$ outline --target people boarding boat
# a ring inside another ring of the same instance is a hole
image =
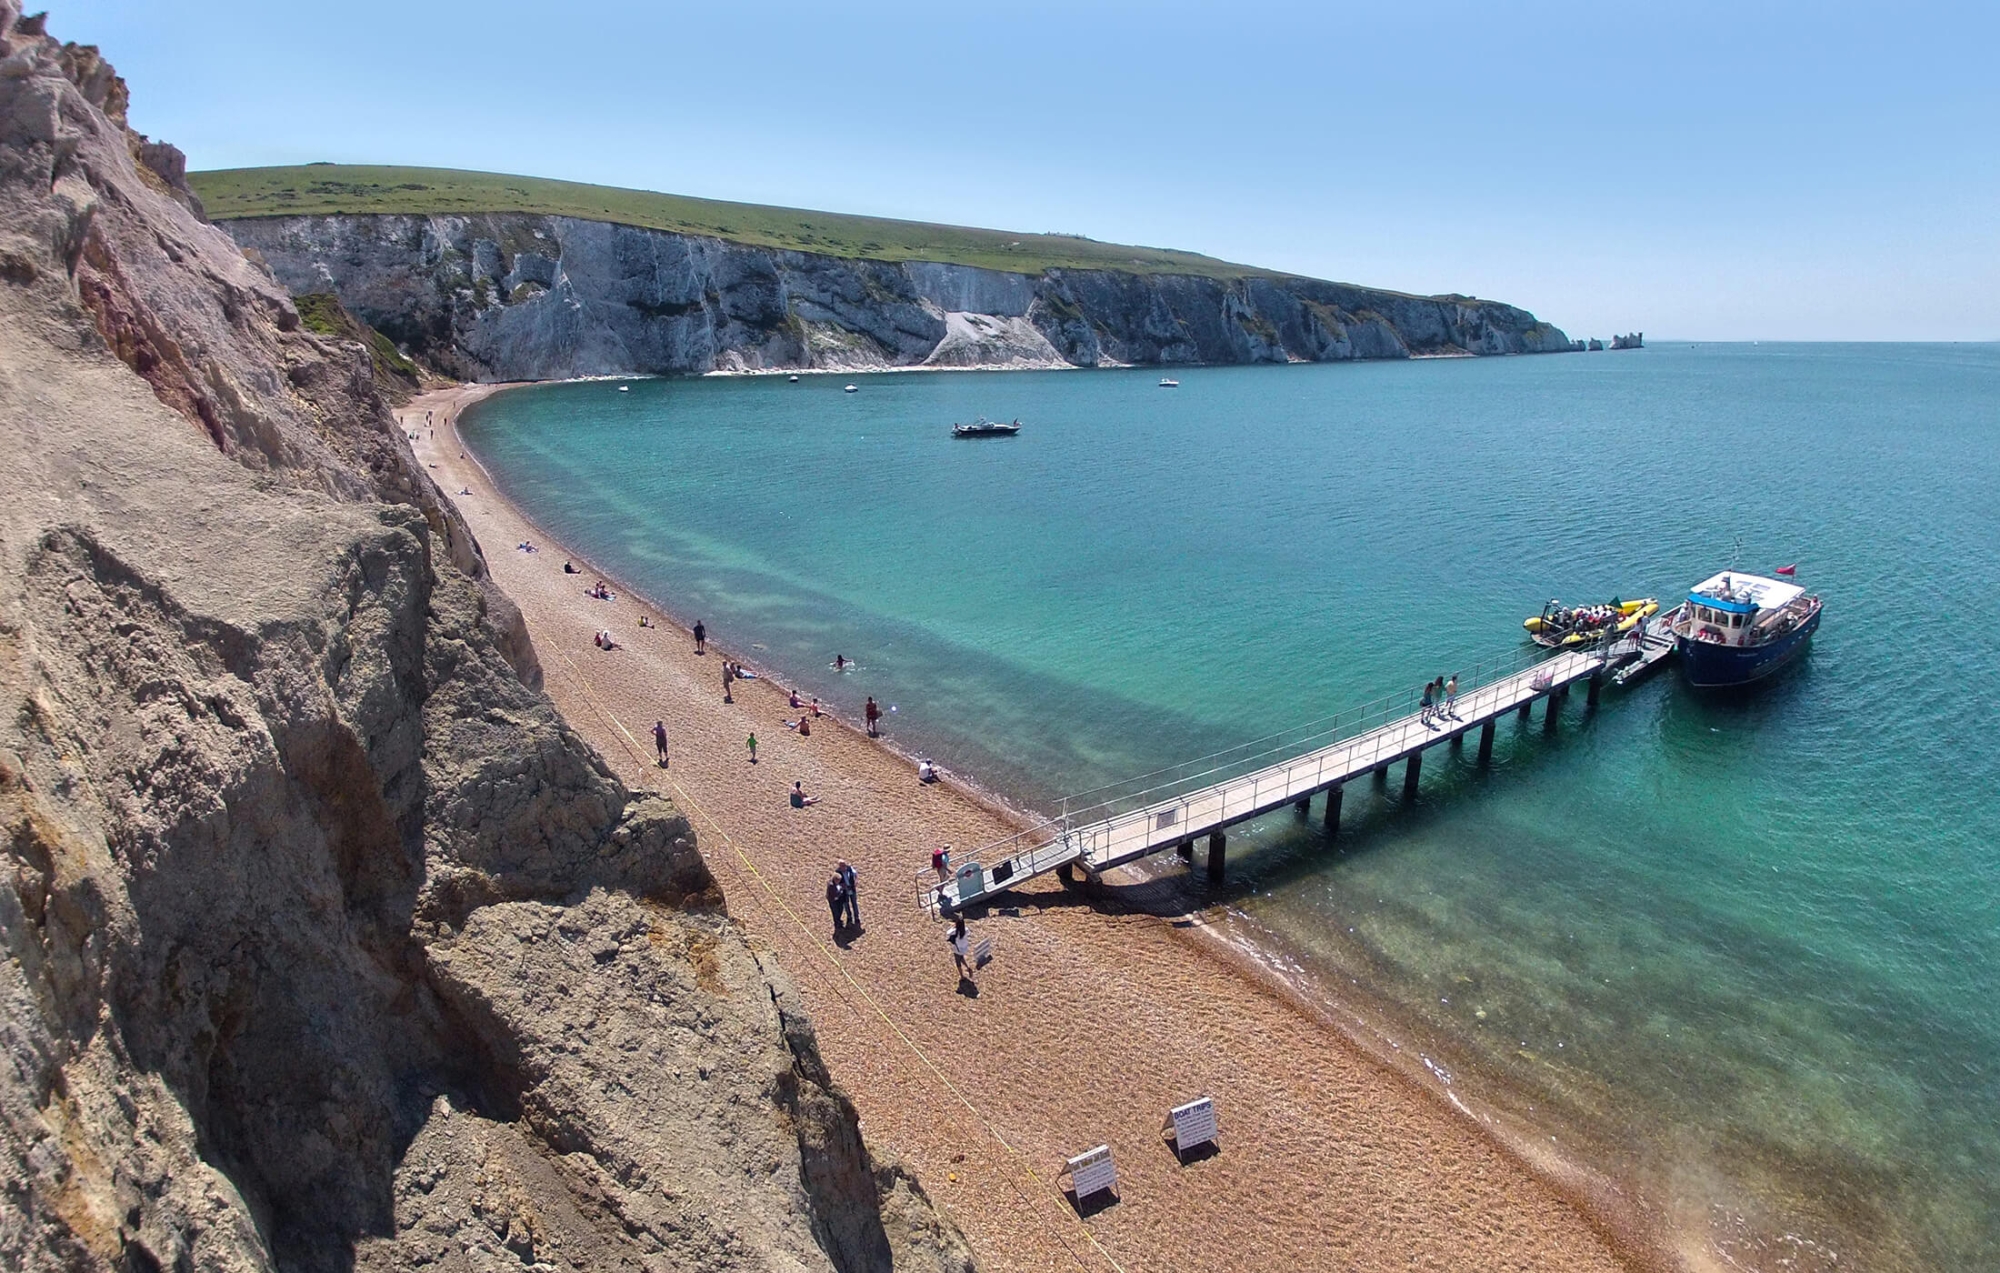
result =
[[[956,423],[952,426],[952,436],[956,438],[971,438],[1012,436],[1018,434],[1021,428],[1018,418],[1010,423],[992,422],[981,416],[972,424]]]
[[[1540,615],[1527,617],[1523,625],[1533,642],[1550,649],[1578,649],[1592,646],[1607,638],[1627,635],[1660,609],[1655,598],[1622,601],[1615,597],[1607,604],[1567,607],[1554,598],[1545,604]]]
[[[1692,588],[1686,605],[1678,610],[1673,629],[1679,661],[1687,682],[1695,688],[1721,688],[1747,685],[1773,675],[1805,649],[1820,620],[1821,600],[1794,582],[1730,571],[1717,574]],[[1788,575],[1795,569],[1787,566],[1779,572]]]

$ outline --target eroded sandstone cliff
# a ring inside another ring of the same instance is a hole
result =
[[[903,1171],[872,1161],[782,974],[753,952],[729,917],[683,817],[661,797],[625,789],[542,696],[532,646],[485,574],[479,548],[413,460],[377,388],[369,349],[306,330],[283,288],[200,216],[173,151],[125,128],[125,87],[92,50],[63,46],[0,0],[0,648],[0,1262],[7,1269],[593,1268],[830,1270],[969,1269],[964,1244]]]
[[[1055,269],[1033,276],[952,264],[855,260],[560,216],[497,212],[478,215],[332,215],[246,218],[223,223],[296,294],[335,292],[346,306],[412,354],[457,377],[490,381],[637,373],[690,373],[751,368],[852,369],[899,366],[1082,366],[1178,363],[1247,363],[1565,351],[1570,343],[1560,330],[1511,305],[1459,297],[1419,297],[1316,280],[1255,275],[1239,279]]]

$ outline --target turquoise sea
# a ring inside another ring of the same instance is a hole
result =
[[[2000,624],[2000,345],[1678,345],[1627,353],[1179,371],[1180,389],[1158,389],[1159,370],[722,378],[552,385],[501,395],[467,413],[466,436],[502,483],[548,531],[768,668],[853,713],[867,694],[891,705],[894,738],[1030,807],[1413,687],[1521,642],[1521,619],[1547,600],[1675,594],[1717,569],[1798,566],[1827,609],[1811,653],[1778,681],[1747,697],[1699,698],[1667,672],[1586,712],[1579,694],[1554,733],[1508,722],[1488,773],[1441,749],[1426,759],[1420,793],[1351,788],[1337,846],[1286,811],[1233,833],[1226,886],[1183,885],[1192,903],[1232,907],[1326,991],[1364,1003],[1463,1100],[1514,1116],[1629,1187],[1689,1242],[1752,1268],[2000,1269]],[[1012,440],[953,441],[947,425],[982,414],[1026,424]]]

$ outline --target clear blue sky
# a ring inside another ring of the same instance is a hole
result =
[[[1171,246],[1299,273],[1421,292],[1459,291],[1513,301],[1581,336],[1640,328],[1657,337],[1721,339],[2000,339],[2000,6],[1813,3],[1285,4],[708,3],[212,0],[51,0],[54,34],[99,45],[132,85],[134,126],[183,147],[195,168],[328,160],[420,164],[515,172],[724,198]]]

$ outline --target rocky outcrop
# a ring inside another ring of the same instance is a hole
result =
[[[479,547],[414,461],[382,398],[369,347],[308,329],[287,296],[174,186],[178,158],[123,127],[124,86],[93,50],[58,45],[11,0],[0,0],[0,442],[9,458],[0,490],[0,1268],[27,1270],[649,1267],[658,1269],[959,1270],[971,1267],[962,1242],[903,1171],[872,1160],[782,976],[758,958],[729,917],[683,817],[662,797],[626,790],[551,708],[518,618],[485,578]]]
[[[1462,297],[1420,297],[1308,279],[1253,274],[1239,279],[1056,269],[1034,276],[943,263],[866,261],[759,247],[638,227],[535,214],[340,215],[246,218],[224,226],[296,294],[335,292],[348,309],[413,355],[455,376],[486,381],[767,368],[853,369],[902,366],[1092,366],[1130,364],[1276,362],[1566,351],[1570,342],[1561,331],[1512,306]]]

